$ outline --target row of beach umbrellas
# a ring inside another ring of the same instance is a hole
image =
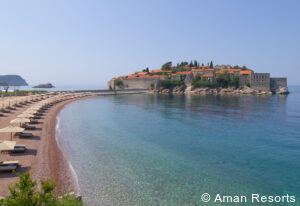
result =
[[[71,94],[63,94],[59,95],[54,95],[56,96],[50,95],[41,95],[38,97],[40,102],[34,104],[21,114],[17,116],[17,118],[10,121],[11,124],[20,124],[27,123],[31,121],[30,118],[33,118],[43,107],[56,101],[63,100],[71,98],[78,97],[82,96],[87,94],[75,94],[77,95]],[[1,129],[0,128],[0,133],[11,133],[11,140],[12,142],[13,133],[22,132],[26,129],[16,126],[10,125]],[[22,101],[26,101],[26,99],[22,99]],[[43,97],[42,99],[40,98]]]

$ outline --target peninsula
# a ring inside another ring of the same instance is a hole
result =
[[[245,66],[218,65],[214,66],[212,61],[206,65],[201,64],[197,61],[191,61],[190,63],[184,62],[179,63],[175,66],[172,65],[172,62],[168,62],[162,65],[160,69],[149,71],[149,68],[127,75],[114,78],[108,81],[108,88],[112,90],[119,89],[148,89],[155,93],[189,93],[214,94],[231,93],[254,94],[288,94],[287,81],[287,77],[270,77],[270,73],[257,73]]]

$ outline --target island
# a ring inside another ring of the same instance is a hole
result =
[[[51,83],[47,83],[45,84],[40,84],[36,86],[32,87],[35,88],[55,88]]]
[[[162,65],[160,69],[149,71],[149,68],[130,74],[113,78],[108,81],[108,88],[111,90],[124,89],[148,89],[154,93],[180,93],[203,94],[228,94],[232,93],[237,94],[288,94],[287,79],[286,77],[271,77],[269,73],[257,73],[245,66],[219,65],[214,66],[212,61],[206,65],[201,64],[197,61],[191,61],[190,63],[186,62],[177,63],[177,65],[173,67],[172,62],[168,62]]]

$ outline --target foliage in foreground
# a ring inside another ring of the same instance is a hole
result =
[[[18,174],[19,178],[19,182],[14,183],[14,185],[10,186],[9,189],[10,194],[4,200],[0,200],[0,206],[59,206],[81,206],[82,202],[73,195],[67,194],[59,198],[54,192],[56,187],[52,179],[48,179],[44,181],[40,180],[40,187],[38,188],[36,182],[31,179],[29,172],[22,174]]]

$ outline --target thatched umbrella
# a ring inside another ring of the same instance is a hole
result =
[[[17,132],[23,132],[24,130],[24,128],[13,126],[7,126],[7,127],[0,129],[0,133],[11,133],[11,141],[12,139],[12,133]]]
[[[32,114],[27,113],[23,113],[17,116],[20,118],[31,118],[35,116]]]
[[[0,142],[0,151],[14,150],[12,149],[14,149],[16,145],[16,141],[2,141],[4,142]]]
[[[17,118],[10,121],[11,124],[17,123],[20,123],[20,128],[22,123],[26,123],[30,122],[30,119],[26,118]]]

